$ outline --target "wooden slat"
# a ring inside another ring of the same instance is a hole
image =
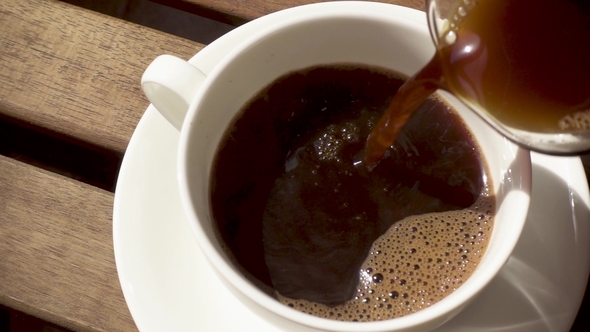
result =
[[[204,45],[53,0],[0,0],[0,109],[1,113],[119,152],[124,151],[136,125],[149,103],[141,91],[139,83],[142,72],[155,56],[165,53],[173,54],[186,59],[198,52]]]
[[[70,329],[84,331],[128,331],[137,330],[126,305],[118,279],[114,258],[112,235],[112,216],[113,194],[5,157],[0,157],[0,304],[10,307]]]
[[[200,15],[206,16],[216,20],[235,25],[237,26],[246,22],[277,11],[301,5],[322,2],[326,2],[326,0],[283,0],[279,1],[275,0],[152,0],[152,1],[171,6]],[[379,2],[401,5],[421,10],[424,10],[424,0],[383,0]]]

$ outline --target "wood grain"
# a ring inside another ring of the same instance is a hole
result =
[[[232,24],[237,26],[246,22],[277,11],[297,6],[314,3],[325,2],[327,0],[151,0],[153,1],[208,17],[226,23]],[[378,2],[380,2],[405,6],[420,10],[424,10],[425,0],[383,0]]]
[[[37,168],[0,156],[0,270],[0,304],[19,310],[67,328],[82,331],[130,331],[137,330],[125,303],[115,267],[112,236],[112,216],[113,194]]]
[[[149,103],[141,91],[139,83],[144,69],[157,55],[168,53],[187,59],[198,52],[204,45],[54,0],[1,0],[0,5],[0,105],[1,113],[116,151],[124,151],[136,125]]]

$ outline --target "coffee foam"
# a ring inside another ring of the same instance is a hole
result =
[[[373,243],[369,255],[361,266],[358,288],[354,298],[341,305],[333,307],[304,300],[290,299],[277,294],[279,301],[297,310],[317,316],[344,321],[373,321],[390,319],[403,316],[420,310],[436,303],[455,290],[473,273],[483,255],[493,228],[494,197],[487,192],[482,194],[470,208],[457,211],[425,214],[406,218],[396,223],[384,234]]]
[[[587,111],[582,111],[571,114],[564,117],[559,121],[559,125],[560,129],[565,130],[590,130],[590,110],[585,110]]]
[[[340,125],[329,125],[326,130],[321,132],[317,139],[313,143],[314,149],[319,161],[328,161],[333,160],[338,162],[342,162],[341,156],[341,150],[344,144],[348,142],[357,142],[360,140],[359,133],[361,129],[355,122],[351,121]]]

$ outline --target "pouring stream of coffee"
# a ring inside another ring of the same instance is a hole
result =
[[[387,149],[394,143],[398,135],[416,108],[442,85],[440,66],[438,66],[438,59],[435,57],[418,73],[406,81],[406,83],[399,89],[386,110],[377,123],[367,139],[363,163],[367,168],[371,169],[378,164],[385,154]]]
[[[590,0],[545,0],[542,4],[535,0],[484,0],[476,1],[456,1],[463,6],[456,10],[455,20],[441,38],[436,53],[429,63],[402,86],[367,139],[363,162],[370,170],[379,162],[417,106],[437,89],[447,90],[472,108],[486,114],[494,121],[516,130],[539,133],[573,133],[590,130]]]

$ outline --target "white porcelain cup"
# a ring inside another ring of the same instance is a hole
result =
[[[353,2],[346,2],[337,10],[308,12],[264,29],[238,45],[207,75],[183,60],[165,55],[157,58],[146,70],[142,79],[142,86],[150,101],[181,133],[178,154],[178,178],[182,202],[188,221],[203,252],[225,285],[244,303],[263,318],[285,330],[372,331],[428,331],[448,321],[470,302],[494,277],[509,257],[520,235],[528,209],[531,180],[531,167],[529,154],[503,138],[474,114],[448,95],[443,96],[454,105],[474,134],[488,163],[493,191],[496,195],[497,207],[494,227],[486,253],[475,272],[462,286],[439,302],[421,311],[396,319],[366,323],[337,321],[316,317],[299,312],[280,303],[250,283],[230,262],[224,253],[215,234],[209,203],[209,190],[211,167],[218,144],[228,124],[245,103],[265,86],[286,73],[318,64],[343,63],[361,63],[389,68],[407,75],[413,74],[432,57],[434,49],[425,24],[404,16],[372,10],[364,10]]]

